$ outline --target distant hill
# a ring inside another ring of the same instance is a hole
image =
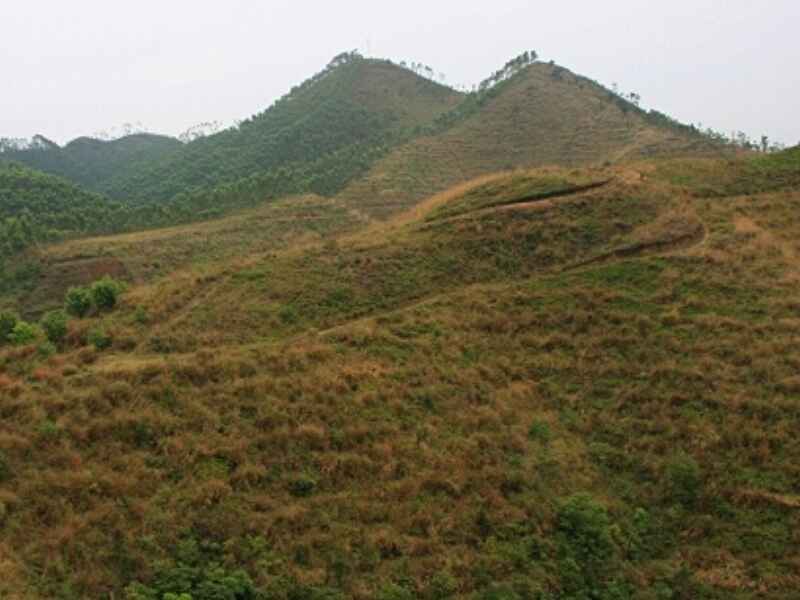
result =
[[[76,139],[62,147],[40,136],[36,138],[37,143],[31,148],[3,153],[3,158],[24,164],[32,168],[63,177],[95,191],[102,191],[107,181],[113,177],[121,177],[138,169],[143,161],[158,161],[183,146],[178,140],[170,137],[145,133],[131,135],[111,141],[107,141],[86,137]]]
[[[353,182],[340,196],[374,216],[384,216],[400,210],[433,193],[470,178],[499,170],[552,164],[574,166],[644,157],[719,155],[723,147],[699,132],[655,111],[649,113],[593,81],[577,75],[557,65],[536,62],[484,92],[471,95],[455,110],[439,119],[437,126],[424,135],[394,150],[374,166],[366,176]]]
[[[183,144],[171,138],[141,135],[106,143],[81,137],[62,148],[40,137],[34,149],[3,155],[35,167],[70,179],[129,205],[146,205],[156,202],[174,214],[168,219],[139,218],[139,223],[164,223],[213,215],[273,198],[309,193],[340,198],[369,217],[382,218],[401,210],[431,194],[471,178],[504,169],[548,165],[576,166],[645,157],[720,155],[725,147],[698,131],[657,112],[647,112],[595,82],[556,65],[536,62],[535,53],[526,53],[508,63],[471,94],[462,94],[386,60],[366,59],[355,53],[345,53],[263,112],[227,130]]]
[[[72,183],[58,177],[36,171],[20,165],[0,163],[0,260],[32,244],[87,233],[104,231],[111,227],[110,222],[114,221],[113,215],[117,207],[101,195],[87,191]]]
[[[3,261],[38,243],[82,237],[88,234],[108,234],[147,229],[211,218],[219,213],[212,203],[214,195],[201,198],[189,197],[168,206],[132,205],[115,201],[102,194],[88,190],[64,178],[32,169],[22,164],[0,161],[0,285],[4,278]]]
[[[336,170],[355,174],[361,171],[359,157],[368,154],[377,146],[393,143],[399,136],[429,123],[458,104],[463,96],[457,92],[386,61],[366,59],[356,54],[345,54],[336,58],[321,72],[294,89],[268,109],[230,129],[192,142],[166,157],[151,160],[134,173],[126,171],[103,184],[101,188],[112,197],[140,201],[162,201],[192,189],[212,187],[283,168],[282,178],[296,180],[301,167],[335,156]]]

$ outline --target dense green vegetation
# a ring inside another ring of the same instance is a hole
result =
[[[91,190],[103,193],[105,184],[114,177],[120,177],[137,172],[143,163],[162,160],[166,156],[182,147],[178,140],[164,136],[149,134],[132,134],[113,141],[106,141],[89,138],[79,138],[62,147],[41,136],[37,136],[29,149],[16,149],[12,147],[1,153],[0,158],[24,164],[34,169],[63,177]]]
[[[101,195],[87,191],[68,181],[52,175],[39,172],[17,164],[0,162],[0,284],[6,279],[13,265],[9,264],[7,259],[34,245],[92,234],[113,233],[162,225],[205,217],[193,206],[185,207],[178,205],[169,208],[151,207],[133,207],[112,201]]]
[[[458,102],[460,95],[451,89],[418,76],[387,61],[365,59],[354,53],[338,56],[322,71],[294,89],[268,109],[225,131],[198,139],[161,155],[152,155],[115,173],[107,173],[95,188],[116,199],[132,202],[163,202],[179,194],[199,189],[207,189],[272,172],[271,179],[290,179],[294,190],[305,188],[307,179],[324,177],[313,163],[336,163],[334,179],[349,179],[359,172],[359,163],[370,160],[376,149],[404,138],[416,127],[425,124]]]
[[[0,163],[0,260],[33,244],[94,232],[113,231],[117,226],[120,207],[111,203],[104,197],[86,191],[67,181],[17,165]]]

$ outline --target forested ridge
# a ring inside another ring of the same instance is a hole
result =
[[[121,207],[98,194],[86,191],[74,184],[55,176],[35,171],[21,165],[0,163],[0,258],[6,257],[34,243],[48,241],[65,237],[112,229],[119,216]]]
[[[131,169],[124,169],[93,184],[94,189],[116,199],[139,203],[168,201],[177,194],[202,188],[208,189],[283,167],[295,171],[300,164],[307,165],[333,155],[355,157],[368,154],[373,147],[385,145],[418,126],[426,123],[459,102],[461,94],[442,85],[418,76],[387,61],[365,59],[353,52],[336,57],[325,69],[292,90],[266,110],[222,132],[195,140],[163,154],[151,156]],[[348,171],[348,165],[342,164],[341,170]]]
[[[166,155],[182,147],[181,142],[171,137],[146,133],[136,133],[119,139],[106,141],[89,137],[78,138],[62,147],[43,136],[36,136],[26,147],[18,148],[11,145],[0,153],[0,157],[6,160],[20,163],[35,169],[63,177],[89,189],[102,193],[104,185],[109,179],[137,171],[144,160],[161,160]]]

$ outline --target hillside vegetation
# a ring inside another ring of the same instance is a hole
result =
[[[654,160],[596,167],[551,167],[492,173],[434,196],[384,223],[366,223],[345,204],[312,198],[263,206],[258,214],[274,216],[263,230],[246,216],[161,232],[73,242],[44,249],[41,282],[57,276],[58,260],[110,256],[137,274],[115,307],[72,319],[57,348],[39,339],[0,350],[0,596],[9,598],[248,599],[697,599],[794,598],[800,583],[800,490],[797,486],[800,424],[798,263],[800,154],[792,152],[754,159]],[[220,237],[236,250],[209,250],[193,265],[198,240]],[[296,223],[303,212],[320,226],[310,237]]]
[[[226,183],[232,183],[252,175],[282,169],[281,175],[288,179],[304,179],[293,170],[333,155],[348,156],[336,164],[339,169],[350,170],[354,168],[350,163],[376,146],[392,143],[397,135],[429,122],[459,101],[460,94],[385,61],[365,59],[355,55],[342,55],[333,61],[326,69],[294,89],[268,109],[230,129],[186,144],[177,152],[110,179],[101,188],[112,197],[134,201],[161,202],[190,189],[211,188]]]
[[[655,111],[648,113],[594,82],[553,64],[534,63],[486,91],[472,95],[451,113],[443,116],[430,132],[394,150],[379,162],[363,177],[355,180],[339,196],[375,217],[385,217],[407,208],[424,197],[468,179],[499,170],[550,164],[575,166],[659,156],[719,156],[726,151],[724,146],[693,129],[679,124]]]
[[[20,166],[0,162],[0,266],[4,259],[33,244],[78,235],[106,230],[114,219],[113,214],[116,207],[99,195],[88,192],[65,180]]]
[[[88,191],[67,180],[13,163],[0,162],[0,292],[22,274],[30,272],[27,251],[46,242],[83,237],[93,234],[108,234],[159,227],[208,219],[224,212],[229,213],[240,207],[263,203],[267,198],[243,185],[235,199],[227,196],[224,210],[218,206],[219,193],[184,196],[166,206],[132,205],[113,201],[103,195]]]
[[[63,176],[127,204],[158,204],[173,214],[172,219],[154,219],[144,227],[210,217],[271,198],[310,193],[330,197],[336,195],[368,214],[382,219],[433,193],[483,174],[509,168],[551,164],[580,165],[613,162],[636,157],[718,155],[726,150],[720,142],[654,111],[648,113],[592,81],[556,65],[535,62],[535,54],[527,53],[513,60],[471,94],[462,94],[388,61],[363,58],[354,52],[336,57],[325,69],[295,88],[268,109],[228,130],[183,144],[172,139],[145,135],[130,136],[110,143],[82,138],[60,148],[44,140],[30,150],[7,153],[3,156]]]
[[[178,140],[165,136],[150,134],[132,134],[116,140],[106,141],[85,137],[76,139],[62,147],[40,136],[31,149],[8,151],[3,153],[0,158],[24,164],[36,170],[42,171],[68,179],[84,187],[100,193],[106,192],[108,180],[116,177],[121,178],[142,168],[142,164],[151,161],[157,162],[183,146]]]

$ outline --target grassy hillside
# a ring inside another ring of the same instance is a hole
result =
[[[26,316],[37,317],[47,311],[60,308],[69,287],[86,285],[107,274],[134,283],[148,282],[189,266],[210,268],[222,262],[241,260],[250,253],[273,252],[304,244],[316,243],[363,225],[363,219],[341,203],[314,196],[292,197],[236,212],[224,218],[198,223],[99,237],[75,239],[35,252],[30,252],[17,256],[21,269],[13,294],[6,293],[5,304]],[[4,296],[0,286],[0,308]]]
[[[169,137],[151,134],[135,134],[111,141],[106,141],[85,137],[74,140],[63,147],[44,141],[31,149],[4,153],[3,158],[27,165],[32,168],[68,179],[82,186],[98,192],[104,192],[107,181],[113,177],[124,177],[126,173],[136,172],[144,161],[159,161],[182,146],[178,140]]]
[[[431,132],[396,149],[372,168],[367,176],[354,181],[340,196],[372,215],[383,217],[403,210],[422,198],[463,181],[497,170],[542,165],[585,165],[634,159],[638,157],[719,155],[722,149],[702,135],[656,112],[647,113],[595,83],[554,64],[535,63],[485,93],[473,95],[451,113],[440,118],[439,123]]]
[[[190,592],[193,598],[524,599],[794,598],[800,584],[798,459],[800,306],[795,293],[799,277],[797,153],[757,160],[656,161],[597,168],[549,168],[493,174],[430,198],[410,212],[358,231],[344,206],[308,198],[310,214],[330,224],[325,239],[303,237],[302,228],[259,235],[248,219],[220,221],[214,233],[240,241],[236,258],[224,253],[193,266],[184,257],[212,224],[163,233],[167,242],[133,236],[49,248],[52,258],[104,252],[143,270],[116,309],[71,322],[66,339],[55,354],[35,344],[0,349],[0,596],[15,599],[109,597],[153,600]],[[151,258],[176,269],[168,275],[143,268],[138,252],[152,246]]]
[[[357,156],[368,154],[373,147],[393,142],[396,136],[432,121],[437,116],[453,107],[461,97],[457,92],[418,76],[387,61],[365,59],[355,55],[344,55],[334,60],[326,69],[297,87],[265,111],[226,131],[194,141],[172,155],[140,166],[135,173],[127,172],[106,182],[102,189],[113,197],[141,201],[162,201],[193,188],[206,188],[233,182],[249,176],[283,168],[285,177],[297,179],[305,176],[295,172],[302,166],[338,154],[337,169],[347,171],[349,177],[358,169]]]

